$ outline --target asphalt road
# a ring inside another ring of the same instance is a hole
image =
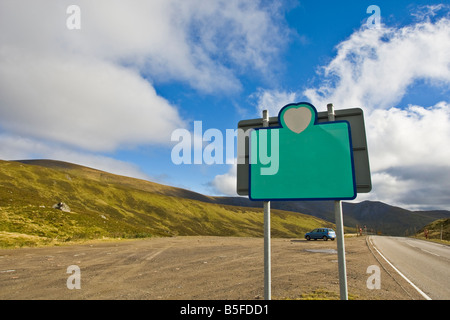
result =
[[[371,236],[370,239],[371,243],[380,251],[382,255],[427,296],[434,300],[445,300],[450,299],[450,246],[443,245],[426,241],[416,239],[399,237]]]

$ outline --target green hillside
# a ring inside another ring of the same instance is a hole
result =
[[[263,236],[263,209],[214,204],[206,202],[208,197],[185,190],[162,185],[142,180],[116,175],[93,169],[59,161],[43,160],[17,162],[0,160],[0,247],[7,247],[46,245],[51,245],[91,239],[114,238],[129,238],[195,235],[226,236]],[[324,226],[332,226],[332,224],[308,215],[272,209],[272,237],[302,237],[304,233],[315,227]],[[65,212],[52,207],[59,202],[63,202],[70,207],[70,212]]]
[[[428,231],[428,239],[431,240],[441,240],[441,233],[443,242],[449,243],[450,241],[450,219],[440,219],[432,222],[426,225],[426,226],[419,230],[419,231],[416,235],[416,237],[425,239],[425,235],[424,230],[427,229]]]

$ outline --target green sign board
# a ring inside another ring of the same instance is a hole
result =
[[[251,131],[249,143],[250,154],[249,167],[249,198],[253,200],[348,200],[356,198],[356,187],[350,126],[347,121],[338,121],[318,123],[317,118],[317,111],[314,106],[308,103],[289,104],[281,109],[278,116],[279,127],[258,128]]]

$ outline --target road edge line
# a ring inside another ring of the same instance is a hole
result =
[[[370,241],[373,247],[378,253],[394,270],[403,278],[420,294],[427,300],[433,300],[427,295],[413,283],[404,275],[382,254],[381,253],[376,247],[370,239]]]

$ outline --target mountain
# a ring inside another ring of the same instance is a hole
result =
[[[366,226],[368,230],[378,233],[397,236],[406,236],[415,234],[418,229],[423,228],[423,226],[437,219],[450,218],[450,211],[443,210],[425,211],[412,211],[398,207],[389,205],[378,201],[365,201],[358,203],[342,202],[344,226],[351,228],[355,228],[361,226]],[[271,201],[271,208],[302,213],[312,215],[327,221],[335,221],[333,201]],[[215,197],[215,202],[231,205],[248,206],[248,207],[257,206],[261,207],[263,203],[254,202],[242,197]]]
[[[195,235],[212,236],[254,236],[259,237],[263,235],[263,212],[261,208],[234,206],[218,203],[216,199],[187,190],[163,185],[147,181],[113,174],[98,170],[61,161],[47,160],[0,161],[0,247],[9,247],[52,244],[58,244],[89,239],[116,238],[128,238]],[[304,233],[319,226],[334,226],[331,223],[309,215],[273,209],[271,224],[273,237],[303,237]]]

